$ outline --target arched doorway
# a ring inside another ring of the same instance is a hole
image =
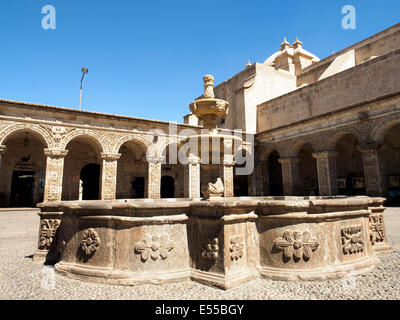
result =
[[[68,153],[64,160],[64,166],[62,194],[62,200],[79,200],[80,179],[83,181],[83,188],[84,190],[83,199],[89,200],[100,199],[100,176],[102,160],[100,156],[102,149],[100,143],[90,136],[82,135],[75,138],[68,143],[66,147]],[[89,179],[86,181],[82,180],[82,178]]]
[[[300,160],[299,165],[299,177],[300,185],[298,189],[298,194],[308,196],[319,195],[318,180],[318,175],[316,159],[311,155],[315,152],[313,148],[308,142],[301,147],[299,151],[298,156]]]
[[[185,166],[180,163],[178,154],[179,150],[179,145],[176,143],[171,143],[163,150],[162,154],[163,160],[161,168],[162,177],[166,176],[170,176],[174,181],[174,193],[170,192],[168,196],[162,193],[166,192],[161,181],[161,197],[163,198],[167,197],[180,198],[185,198],[185,183],[184,179],[185,173]],[[172,180],[168,183],[172,184]]]
[[[338,193],[342,195],[365,195],[366,191],[363,162],[362,154],[359,148],[359,142],[355,136],[351,134],[346,134],[337,141],[335,149],[337,153],[336,163],[338,184]]]
[[[83,189],[82,196],[82,200],[96,200],[100,199],[99,185],[100,177],[100,165],[93,163],[91,163],[84,166],[81,170],[80,175],[80,179],[82,182]]]
[[[400,136],[400,124],[397,124],[387,131],[385,135],[383,144],[380,150],[380,156],[384,169],[384,175],[383,179],[384,189],[383,191],[385,198],[386,196],[389,202],[393,202],[400,203]]]
[[[162,176],[161,181],[161,198],[174,198],[175,196],[175,179],[171,176],[165,175],[167,176]]]
[[[268,158],[268,163],[269,185],[269,195],[274,196],[279,196],[283,195],[283,188],[282,171],[282,167],[278,160],[279,160],[280,156],[278,152],[276,151],[272,151],[274,152],[271,152]]]
[[[43,200],[45,178],[46,160],[43,149],[48,147],[43,137],[38,133],[28,129],[14,132],[4,140],[3,144],[7,147],[1,157],[0,170],[0,206],[25,207],[32,207]]]
[[[145,198],[145,191],[148,180],[148,164],[146,160],[146,149],[145,145],[135,140],[131,140],[122,144],[118,151],[121,155],[118,160],[117,169],[116,199],[134,199]]]

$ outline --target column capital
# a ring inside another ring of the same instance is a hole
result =
[[[237,163],[235,161],[225,160],[223,162],[224,167],[225,166],[233,166]]]
[[[317,159],[326,158],[333,158],[337,156],[337,152],[332,150],[328,150],[324,151],[319,151],[312,154],[313,157]]]
[[[146,159],[149,164],[155,164],[162,163],[164,159],[164,157],[160,156],[152,156],[148,155],[150,156],[146,156]]]
[[[231,148],[233,145],[233,138],[229,137],[230,138],[225,138],[223,139],[223,143],[224,147]]]
[[[57,149],[49,149],[45,148],[44,150],[44,154],[49,157],[58,158],[63,158],[68,154],[69,150]]]
[[[0,145],[0,155],[6,151],[7,147],[4,145]]]
[[[101,158],[107,161],[115,161],[119,159],[121,155],[120,153],[101,153]]]
[[[367,144],[358,146],[358,150],[361,152],[367,152],[378,151],[382,146],[382,144],[374,143],[370,144]]]
[[[279,159],[278,158],[278,162],[282,164],[289,164],[298,163],[300,162],[300,158],[296,157],[284,157]]]
[[[190,156],[189,154],[188,160],[188,164],[197,164],[201,163],[201,161],[200,157],[196,156],[191,154]]]

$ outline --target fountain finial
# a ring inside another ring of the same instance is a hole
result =
[[[214,89],[213,91],[214,83],[214,78],[212,75],[208,74],[203,77],[204,85],[204,98],[214,98]]]
[[[220,118],[224,119],[229,109],[229,103],[224,100],[215,98],[214,93],[213,87],[214,83],[214,77],[208,74],[203,77],[204,85],[204,92],[203,96],[197,99],[189,104],[191,112],[199,119],[206,129],[217,129],[218,119]]]

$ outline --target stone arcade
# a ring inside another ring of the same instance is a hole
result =
[[[242,72],[213,88],[213,76],[204,76],[205,94],[193,102],[183,124],[179,124],[4,100],[0,100],[0,206],[30,206],[41,203],[38,249],[33,258],[55,262],[58,271],[80,279],[122,284],[170,281],[190,278],[227,289],[259,275],[279,279],[313,279],[342,276],[355,270],[360,272],[373,268],[377,260],[376,254],[391,251],[386,239],[383,214],[385,197],[394,202],[400,197],[400,43],[400,25],[396,25],[322,60],[305,50],[298,38],[291,46],[285,39],[280,49],[263,63],[248,64]],[[175,151],[195,140],[201,145],[198,150],[189,149],[184,152],[187,162],[171,161]],[[247,175],[239,175],[237,171],[248,164],[238,161],[243,158],[254,160],[254,169]],[[211,164],[204,160],[205,154],[214,160]]]

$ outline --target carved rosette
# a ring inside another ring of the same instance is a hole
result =
[[[146,262],[150,257],[154,262],[160,258],[163,260],[167,259],[169,252],[174,249],[174,244],[170,240],[168,235],[165,233],[159,236],[157,235],[154,236],[147,234],[136,244],[135,248],[135,252],[141,254],[141,261]]]
[[[355,254],[361,252],[363,252],[364,248],[364,242],[362,239],[362,228],[361,224],[356,226],[352,226],[344,228],[341,230],[342,240],[343,252],[345,255],[350,254]]]
[[[282,236],[276,239],[274,244],[276,248],[283,250],[284,256],[288,259],[292,258],[296,261],[303,259],[307,262],[311,257],[311,253],[319,247],[319,243],[316,239],[312,239],[310,233],[306,231],[302,233],[295,231],[293,232],[289,231],[285,231]]]
[[[60,224],[60,220],[56,219],[44,219],[46,220],[42,220],[41,225],[40,232],[39,245],[39,249],[44,250],[48,250],[50,247],[52,242],[53,242],[55,234]]]
[[[83,234],[81,242],[81,248],[84,253],[89,256],[90,255],[94,254],[95,252],[99,247],[101,242],[99,237],[97,233],[94,229],[91,228],[84,231]]]
[[[201,253],[202,258],[209,260],[215,261],[218,260],[219,252],[219,245],[218,238],[214,238],[211,242],[206,245],[206,247]]]
[[[379,214],[381,215],[372,215],[369,217],[370,233],[370,238],[372,245],[375,245],[381,242],[384,242],[385,238],[384,232],[384,228],[383,215]]]
[[[242,237],[237,235],[237,236],[232,237],[230,240],[230,257],[232,261],[235,260],[237,261],[243,257],[244,246],[243,239]]]

